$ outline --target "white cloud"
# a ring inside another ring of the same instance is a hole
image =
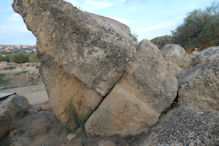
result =
[[[15,22],[20,21],[21,18],[20,18],[19,14],[15,13],[14,13],[7,19],[10,21],[11,21]]]
[[[162,24],[156,25],[142,29],[137,31],[137,33],[140,33],[138,34],[148,32],[154,30],[161,29],[172,26],[178,24],[175,22],[167,22]]]
[[[1,8],[0,10],[1,14],[3,11],[5,13],[12,10],[12,7],[9,7],[5,8]]]
[[[185,16],[187,12],[190,12],[194,10],[199,8],[198,5],[191,5],[193,6],[183,7],[177,10],[177,13],[185,13]],[[169,15],[171,15],[175,13],[175,10],[173,9],[169,9],[169,10],[162,12],[162,14]]]
[[[25,25],[0,25],[0,44],[36,44],[36,39],[33,34],[29,31],[27,29]]]
[[[114,17],[111,19],[114,19],[122,23],[127,24],[127,25],[131,23],[131,21],[127,19],[119,17]]]
[[[196,5],[192,5],[194,6],[190,6],[182,9],[184,11],[189,12],[193,10],[198,8],[198,6]]]
[[[138,36],[139,40],[145,39],[143,38],[150,39],[160,36],[165,35],[166,35],[169,33],[164,30],[165,28],[172,27],[174,29],[178,23],[178,21],[169,21],[171,22],[167,22],[160,24],[144,28],[136,31],[139,37]]]
[[[130,11],[136,11],[137,9],[138,8],[133,6],[131,7],[126,8]]]
[[[177,18],[172,21],[167,22],[152,26],[137,30],[136,32],[137,32],[139,40],[141,40],[145,38],[147,39],[151,39],[156,37],[164,35],[168,35],[171,34],[170,29],[171,28],[173,30],[180,24],[182,23],[185,16],[181,16]]]
[[[134,1],[144,2],[146,0],[119,0],[124,3],[128,3]]]
[[[154,33],[140,34],[138,36],[138,40],[140,41],[144,39],[146,39],[150,40],[156,37],[162,36],[165,35],[169,35],[169,33],[163,32],[165,33],[155,32],[157,33],[152,32]]]
[[[0,30],[4,30],[6,32],[23,33],[29,33],[30,31],[29,32],[25,25],[8,25],[6,26],[0,26]]]

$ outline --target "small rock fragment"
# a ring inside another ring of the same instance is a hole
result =
[[[75,137],[76,139],[76,134],[68,134],[67,136],[67,140],[70,141],[72,141]]]

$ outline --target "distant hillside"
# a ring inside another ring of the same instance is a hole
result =
[[[36,52],[36,46],[34,45],[0,45],[0,52],[20,52],[20,51],[29,53]]]

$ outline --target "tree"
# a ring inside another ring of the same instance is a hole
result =
[[[32,62],[39,62],[39,57],[38,59],[37,53],[32,53],[29,57],[29,61]]]
[[[8,55],[1,55],[0,53],[0,62],[3,61],[9,62],[9,58]]]
[[[29,61],[29,58],[27,54],[23,52],[18,52],[20,53],[17,53],[9,55],[9,61],[11,62],[20,63],[24,63]]]
[[[204,10],[195,10],[190,13],[189,14],[184,20],[184,23],[176,28],[176,30],[172,32],[173,39],[174,43],[175,43],[179,44],[185,48],[199,48],[203,46],[204,45],[219,45],[219,3],[213,3],[212,5]]]
[[[164,45],[173,43],[172,37],[167,35],[163,35],[165,36],[157,37],[151,40],[151,42],[158,46],[158,48],[160,48],[161,49]]]

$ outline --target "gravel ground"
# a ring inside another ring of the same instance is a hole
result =
[[[7,89],[0,90],[0,93],[5,92],[15,92],[20,95],[22,95],[26,97],[31,105],[33,105],[46,102],[47,100],[48,102],[48,95],[47,95],[45,87],[43,83],[42,82],[37,85],[34,85],[22,87]]]

